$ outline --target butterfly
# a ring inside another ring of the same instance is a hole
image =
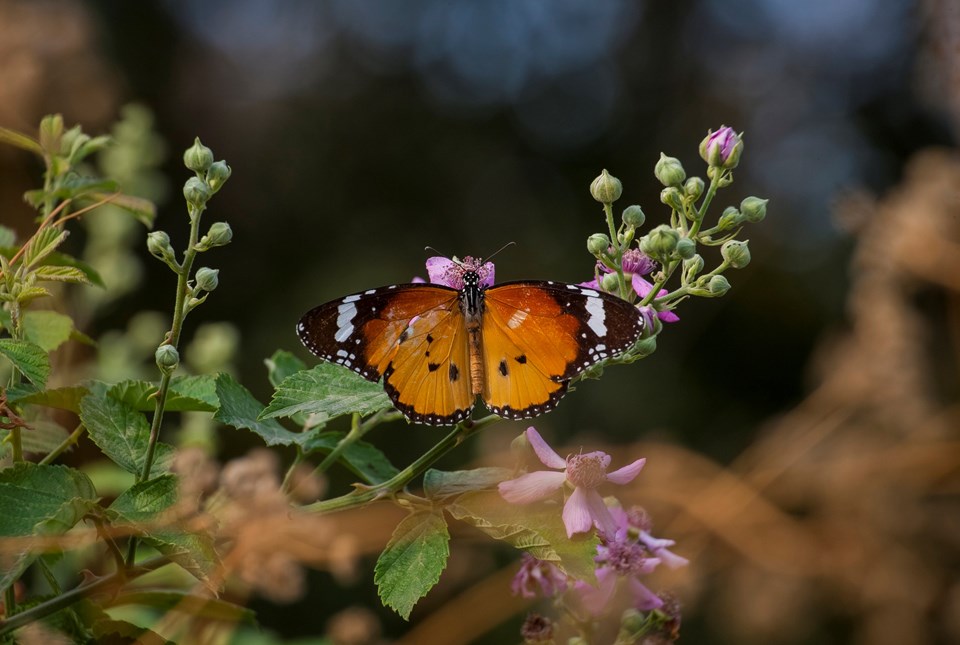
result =
[[[467,256],[462,260],[434,257],[426,262],[433,283],[398,284],[359,292],[315,307],[301,318],[296,328],[301,341],[316,356],[351,369],[369,381],[380,381],[394,406],[411,421],[431,425],[452,425],[469,418],[478,395],[493,413],[511,419],[535,417],[555,408],[572,378],[599,361],[618,355],[635,344],[644,328],[644,320],[637,308],[625,300],[592,288],[552,281],[516,281],[493,285],[494,266]]]

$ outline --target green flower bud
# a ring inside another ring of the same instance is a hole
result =
[[[159,346],[155,353],[156,364],[163,374],[170,374],[179,366],[179,354],[177,350],[174,346],[165,343]]]
[[[661,202],[671,207],[673,210],[682,212],[683,210],[682,196],[680,190],[675,187],[667,187],[661,191],[660,198]]]
[[[679,233],[674,229],[667,225],[659,225],[642,238],[639,243],[641,251],[648,256],[663,263],[672,254],[676,248],[679,240]]]
[[[707,286],[709,292],[716,296],[721,296],[727,293],[730,288],[730,284],[726,277],[722,275],[712,276]]]
[[[597,233],[590,236],[587,241],[587,250],[593,255],[598,257],[609,250],[610,246],[610,238],[606,235],[601,233]]]
[[[641,227],[645,221],[645,214],[639,205],[632,205],[623,210],[622,217],[624,224],[637,228]]]
[[[726,208],[725,208],[721,216],[718,221],[718,227],[720,231],[730,230],[739,226],[744,222],[746,218],[739,210],[731,206]]]
[[[690,177],[684,182],[683,191],[685,197],[692,201],[697,201],[703,193],[705,186],[704,180],[699,177]]]
[[[692,258],[696,253],[696,242],[692,239],[688,237],[681,237],[678,241],[676,247],[677,256],[685,260]]]
[[[679,160],[675,158],[667,156],[661,152],[661,156],[655,166],[654,173],[656,177],[664,186],[677,188],[681,187],[686,178],[686,174]]]
[[[210,189],[205,182],[196,177],[191,177],[184,183],[183,194],[185,199],[189,205],[197,207],[203,206],[210,197],[211,193]]]
[[[618,293],[619,289],[619,276],[615,273],[608,273],[602,276],[600,283],[603,290],[612,293]]]
[[[688,259],[684,259],[683,264],[683,275],[684,283],[692,283],[695,278],[704,269],[704,260],[699,254],[695,254]]]
[[[220,189],[224,183],[228,180],[232,173],[232,169],[228,166],[224,160],[213,162],[207,171],[206,178],[207,183],[214,192]]]
[[[217,288],[218,284],[218,276],[219,270],[206,267],[202,267],[195,273],[196,286],[203,291],[211,292]]]
[[[619,179],[611,175],[604,169],[600,175],[591,183],[590,190],[591,194],[596,201],[606,204],[612,203],[619,199],[622,193],[622,185]]]
[[[621,629],[628,634],[640,634],[648,627],[646,614],[642,613],[635,609],[631,608],[624,611],[621,617]]]
[[[205,251],[217,246],[224,246],[232,241],[232,230],[229,224],[225,222],[214,222],[210,227],[207,234],[203,236],[196,246],[197,250],[201,251]]]
[[[651,335],[650,335],[637,342],[630,351],[630,358],[635,359],[644,358],[653,354],[657,348],[657,336],[654,330],[650,330]],[[644,334],[648,334],[648,330],[644,330]]]
[[[766,207],[768,200],[750,196],[741,201],[740,210],[743,214],[746,220],[751,223],[758,223],[764,219],[766,215]]]
[[[147,235],[147,243],[148,251],[156,257],[163,259],[172,259],[174,256],[174,251],[171,245],[169,237],[166,232],[158,230],[152,232]]]
[[[183,159],[184,165],[191,170],[200,173],[206,172],[214,160],[212,150],[201,143],[198,136],[193,145],[184,152]]]
[[[731,267],[739,269],[747,266],[752,258],[748,246],[748,241],[730,240],[721,245],[721,256],[729,263]]]

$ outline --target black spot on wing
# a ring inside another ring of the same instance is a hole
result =
[[[433,372],[437,370],[440,366],[440,364],[438,363],[428,363],[428,368],[429,372]]]
[[[455,425],[469,418],[473,408],[472,404],[464,409],[459,409],[448,415],[442,415],[418,412],[410,405],[405,404],[399,401],[399,393],[388,380],[394,370],[392,364],[385,370],[383,385],[385,391],[396,409],[402,413],[410,422],[434,426],[448,426]]]
[[[456,382],[459,377],[459,370],[456,364],[451,362],[449,366],[449,378],[451,382]]]
[[[523,364],[527,363],[527,358],[525,354],[521,354],[521,355],[516,357],[515,359],[518,363]]]
[[[507,363],[505,359],[502,359],[499,364],[498,370],[501,375],[505,377],[508,375]]]

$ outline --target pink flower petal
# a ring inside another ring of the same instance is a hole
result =
[[[618,577],[610,567],[601,567],[596,570],[597,585],[594,586],[582,581],[577,581],[573,587],[583,608],[594,617],[604,614],[615,591]]]
[[[598,497],[600,496],[594,491],[586,491],[581,488],[576,488],[565,503],[563,510],[562,517],[569,538],[578,533],[582,533],[591,530],[594,520],[590,505],[590,499],[589,492]]]
[[[639,473],[645,463],[645,459],[641,458],[630,464],[607,474],[607,481],[622,485],[631,482]]]
[[[678,315],[671,311],[662,311],[657,314],[659,319],[663,322],[667,322],[670,323],[679,321],[680,319]]]
[[[584,491],[587,505],[594,524],[596,525],[599,530],[607,535],[614,536],[617,530],[617,526],[614,519],[599,493],[595,490]]]
[[[457,289],[462,288],[462,281],[455,278],[461,274],[461,267],[448,258],[440,256],[434,256],[427,259],[426,266],[430,282],[436,284],[440,284]]]
[[[663,600],[651,591],[636,578],[631,577],[628,581],[629,588],[633,596],[633,606],[640,611],[647,611],[660,608],[663,604]]]
[[[566,460],[560,457],[543,439],[532,425],[526,432],[526,436],[538,457],[543,464],[551,468],[562,469],[566,469]]]
[[[632,283],[633,289],[641,299],[646,297],[653,288],[653,284],[637,274],[632,275]],[[671,311],[660,311],[656,313],[660,320],[664,322],[676,322],[680,320],[678,315]],[[668,293],[667,289],[662,289],[657,293],[658,297],[662,297]]]
[[[521,504],[531,503],[545,498],[562,486],[566,478],[564,472],[544,471],[538,471],[520,476],[515,479],[502,482],[497,486],[502,497],[510,503]]]
[[[588,282],[578,283],[577,287],[578,286],[590,288],[598,290],[601,290],[601,286],[596,278],[594,279]]]
[[[495,265],[491,262],[485,262],[477,271],[480,277],[480,286],[485,287],[492,287],[495,281]]]

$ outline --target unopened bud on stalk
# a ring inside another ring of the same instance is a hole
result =
[[[741,201],[740,210],[743,214],[746,220],[751,223],[758,223],[764,219],[766,215],[766,207],[768,200],[750,196]]]
[[[184,165],[191,170],[200,173],[206,172],[213,162],[214,158],[211,149],[201,143],[197,136],[193,145],[184,152],[183,159]]]
[[[729,263],[731,267],[738,269],[746,267],[751,260],[751,256],[748,245],[748,241],[730,240],[721,245],[721,256]]]
[[[678,159],[667,156],[661,152],[661,156],[655,166],[654,172],[656,177],[664,186],[677,188],[681,187],[686,178],[686,174],[681,163]]]
[[[217,288],[218,284],[218,276],[219,270],[206,267],[202,267],[197,270],[195,277],[196,281],[196,286],[204,291],[211,292]]]
[[[170,374],[179,366],[179,354],[176,348],[169,344],[163,344],[158,347],[155,353],[156,364],[163,374]]]
[[[619,199],[622,193],[622,185],[619,179],[611,175],[604,169],[598,177],[591,183],[590,190],[591,194],[596,201],[606,204],[612,203]]]
[[[622,219],[627,226],[631,226],[635,228],[641,227],[645,221],[645,214],[639,205],[632,205],[623,210]]]
[[[590,236],[587,241],[587,249],[594,256],[599,257],[610,248],[610,238],[606,235],[601,233],[597,233]]]

